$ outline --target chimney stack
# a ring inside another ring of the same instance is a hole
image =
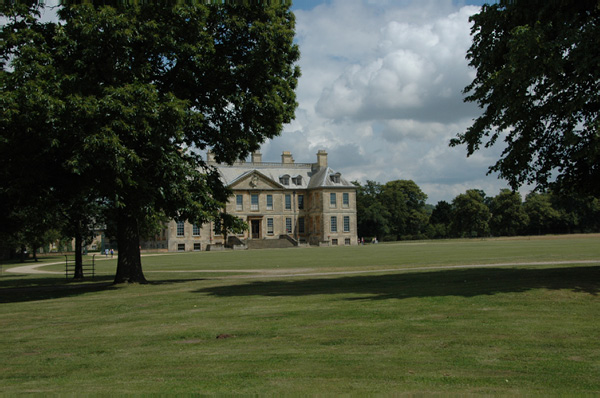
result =
[[[251,159],[252,163],[262,163],[262,154],[258,150],[254,152],[253,152],[251,156]]]
[[[317,165],[319,168],[323,168],[327,167],[327,152],[324,150],[319,150],[317,154]]]
[[[294,161],[292,155],[290,151],[283,151],[282,155],[282,164],[290,164],[294,163]]]
[[[213,152],[210,150],[208,150],[207,153],[207,163],[211,163],[215,162],[215,160]]]

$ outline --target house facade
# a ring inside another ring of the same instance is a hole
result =
[[[286,151],[282,154],[281,163],[263,162],[260,152],[253,153],[250,162],[240,161],[230,165],[217,165],[209,151],[207,158],[209,164],[216,166],[224,183],[232,190],[233,194],[226,206],[226,212],[238,217],[248,224],[248,230],[238,235],[225,237],[214,233],[212,222],[200,226],[181,221],[171,220],[163,231],[152,241],[142,242],[142,249],[177,251],[190,251],[211,250],[228,245],[239,247],[250,247],[258,241],[285,240],[294,245],[354,245],[358,243],[356,221],[356,187],[327,165],[327,152],[320,150],[315,163],[295,163],[292,154]]]

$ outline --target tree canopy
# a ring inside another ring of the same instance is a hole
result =
[[[489,225],[489,221],[491,216],[488,206],[484,203],[485,197],[477,190],[467,190],[464,194],[460,194],[453,199],[452,206],[453,217],[450,228],[454,236],[459,237],[481,237],[488,236],[490,232]]]
[[[490,221],[490,228],[495,235],[510,236],[517,235],[524,231],[529,222],[528,215],[523,207],[521,197],[519,193],[510,191],[509,189],[502,189],[498,195],[492,199],[490,211],[492,215]]]
[[[509,182],[513,189],[528,183],[536,184],[538,188],[547,188],[575,190],[582,194],[600,197],[600,53],[597,48],[600,35],[600,3],[596,0],[568,0],[545,2],[500,0],[497,4],[483,5],[481,11],[471,17],[473,42],[467,54],[467,59],[476,72],[473,82],[465,88],[465,101],[477,103],[482,109],[482,113],[466,131],[451,141],[451,145],[466,144],[469,156],[482,146],[489,147],[504,139],[505,147],[500,158],[490,169]]]
[[[381,240],[390,238],[399,239],[416,239],[422,235],[427,225],[428,217],[425,207],[425,201],[427,197],[412,180],[395,180],[382,185],[373,181],[368,181],[364,187],[357,182],[357,215],[359,235],[363,237],[376,237]]]
[[[163,6],[141,3],[137,5],[116,7],[85,4],[64,5],[59,11],[60,23],[43,23],[35,19],[35,7],[5,6],[2,10],[9,20],[3,29],[1,97],[2,130],[1,154],[10,153],[14,147],[23,149],[3,175],[17,193],[21,185],[33,186],[36,192],[51,192],[53,201],[60,204],[81,203],[82,197],[101,202],[105,210],[101,215],[115,223],[119,253],[116,282],[144,282],[139,249],[140,232],[151,232],[155,221],[166,217],[189,220],[199,224],[214,218],[223,228],[240,229],[241,221],[222,212],[229,193],[220,180],[216,170],[203,161],[200,150],[211,149],[217,161],[230,163],[258,148],[263,141],[279,134],[284,124],[293,118],[296,105],[294,90],[300,73],[295,64],[300,55],[294,40],[294,18],[287,5],[228,4]],[[21,141],[39,142],[40,148],[32,153],[41,161],[26,168],[34,174],[18,180],[10,170],[17,170],[29,152]],[[45,171],[59,178],[41,178],[35,170]],[[69,199],[58,194],[66,185]]]

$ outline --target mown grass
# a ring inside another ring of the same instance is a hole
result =
[[[61,275],[4,275],[0,280],[0,392],[85,393],[315,394],[380,393],[543,394],[598,394],[600,390],[600,248],[598,235],[544,239],[451,241],[341,248],[323,248],[184,254],[143,258],[150,285],[112,286],[115,260],[98,261],[98,279],[81,283],[66,282]],[[588,260],[592,263],[456,269],[430,268],[436,266]],[[278,268],[292,274],[370,270],[374,273],[353,274],[277,276]],[[264,270],[255,274],[225,270]],[[217,339],[223,333],[230,337]]]

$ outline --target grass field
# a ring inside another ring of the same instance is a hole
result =
[[[600,240],[598,234],[535,238],[431,241],[352,247],[192,253],[149,256],[142,259],[149,285],[112,286],[116,259],[97,260],[96,279],[78,283],[65,281],[62,264],[46,265],[39,269],[60,273],[29,275],[10,273],[6,270],[23,264],[3,263],[0,291],[0,393],[88,393],[311,394],[422,393],[574,395],[600,393]],[[43,259],[46,264],[60,261],[60,257]]]

